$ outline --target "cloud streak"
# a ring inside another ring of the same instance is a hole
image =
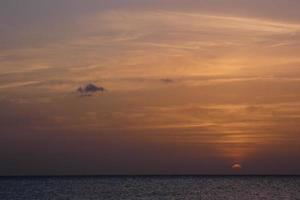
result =
[[[15,88],[28,86],[35,85],[40,83],[40,81],[26,81],[24,82],[18,82],[6,84],[0,85],[0,89],[10,89]]]

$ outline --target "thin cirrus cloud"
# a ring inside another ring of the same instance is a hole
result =
[[[48,66],[53,66],[53,68],[78,69],[82,66],[94,66],[94,69],[85,72],[80,78],[98,76],[102,77],[131,76],[140,76],[144,74],[152,76],[162,75],[162,73],[167,72],[166,76],[224,73],[234,73],[240,70],[242,65],[255,70],[265,64],[266,58],[261,58],[261,54],[268,58],[279,54],[295,62],[299,61],[294,53],[290,53],[289,49],[295,50],[293,35],[297,35],[300,28],[298,23],[286,23],[275,21],[255,18],[235,17],[216,15],[200,14],[188,12],[153,11],[132,11],[121,10],[117,11],[108,11],[80,19],[79,34],[75,34],[70,39],[39,48],[23,49],[16,51],[7,51],[7,55],[21,57],[26,55],[26,60],[5,60],[4,65],[11,66],[18,64],[21,71],[27,68],[24,63]],[[284,44],[287,48],[286,52],[278,52],[273,48]],[[268,59],[269,64],[282,62],[285,60]],[[66,71],[65,76],[76,76],[76,73]],[[253,55],[253,48],[263,47],[263,48]],[[228,48],[231,48],[231,52],[237,55],[228,54]],[[167,70],[171,64],[175,70]],[[254,57],[258,57],[255,63],[253,61]]]
[[[5,84],[0,85],[0,89],[7,89],[21,87],[34,85],[40,83],[39,81],[27,81],[23,82],[17,82]]]

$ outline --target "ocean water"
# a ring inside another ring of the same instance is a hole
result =
[[[238,177],[230,176],[159,176],[132,176],[108,177],[110,176],[98,177],[54,177],[0,178],[0,199],[5,200],[99,200],[158,200],[162,199],[173,200],[254,200],[258,199],[263,200],[287,200],[300,199],[300,177],[294,176],[270,176],[266,177],[260,176],[236,176]]]

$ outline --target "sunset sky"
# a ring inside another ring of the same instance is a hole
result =
[[[0,7],[0,175],[35,175],[138,174],[300,174],[300,0],[63,0],[2,0]],[[90,83],[105,88],[104,92],[90,92],[88,96],[80,94],[77,89]]]

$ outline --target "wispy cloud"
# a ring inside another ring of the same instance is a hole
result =
[[[34,85],[40,83],[39,81],[26,81],[24,82],[17,82],[5,84],[0,85],[0,89],[6,89],[15,88],[27,86]]]

